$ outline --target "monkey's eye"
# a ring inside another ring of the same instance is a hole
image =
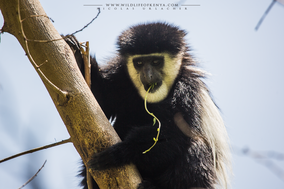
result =
[[[161,64],[163,62],[160,60],[153,60],[152,63],[152,65],[157,66]]]
[[[133,60],[134,66],[138,68],[143,66],[143,61],[139,60]]]

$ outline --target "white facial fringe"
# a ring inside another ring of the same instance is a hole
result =
[[[140,74],[135,68],[133,64],[133,59],[137,57],[154,56],[164,56],[165,64],[164,62],[163,75],[163,79],[162,84],[159,88],[155,93],[149,93],[147,97],[147,102],[152,103],[159,102],[165,99],[167,96],[179,72],[181,66],[182,60],[182,56],[181,54],[173,58],[167,53],[151,53],[153,54],[137,55],[130,56],[129,55],[127,64],[128,72],[132,81],[137,89],[141,97],[144,99],[147,91],[145,89],[140,79]]]

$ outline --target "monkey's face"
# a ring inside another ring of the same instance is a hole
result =
[[[179,72],[181,64],[181,60],[180,56],[173,57],[166,53],[151,53],[153,54],[134,55],[128,57],[128,61],[127,66],[129,75],[131,79],[138,91],[141,97],[145,98],[146,93],[150,86],[154,86],[149,92],[147,99],[148,102],[153,103],[158,102],[166,98],[171,88],[173,83]]]
[[[142,83],[146,92],[151,86],[155,86],[148,92],[153,93],[159,89],[162,84],[163,77],[163,73],[162,70],[164,66],[164,57],[162,56],[141,56],[143,57],[139,57],[133,58],[133,63],[134,67],[139,74],[140,76],[140,80]]]

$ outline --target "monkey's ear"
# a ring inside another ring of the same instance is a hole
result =
[[[80,48],[80,44],[74,35],[65,35],[67,36],[61,35],[62,37],[69,46],[73,52],[74,55],[78,66],[80,70],[84,77],[85,77],[84,69],[84,65],[83,58]]]

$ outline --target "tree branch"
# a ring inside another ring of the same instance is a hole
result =
[[[4,162],[20,156],[31,153],[45,149],[46,149],[57,146],[63,144],[71,142],[71,141],[70,137],[69,139],[63,140],[62,141],[47,145],[40,147],[25,151],[26,152],[22,152],[9,157],[5,158],[1,160],[0,159],[0,163],[3,163]]]
[[[52,40],[61,38],[53,26],[50,20],[41,6],[38,0],[0,0],[0,7],[5,21],[1,32],[8,32],[16,37],[27,54],[34,67],[40,76],[48,91],[71,137],[73,144],[86,165],[86,163],[94,152],[98,152],[120,141],[118,136],[102,111],[81,74],[71,50],[64,40]],[[92,175],[101,188],[136,188],[140,180],[139,175],[133,165],[101,171],[90,170]],[[34,40],[44,40],[49,42],[39,42]]]
[[[46,163],[47,161],[46,159],[45,161],[41,167],[29,180],[23,185],[18,189],[20,189],[24,188],[27,184],[33,180],[42,169]]]
[[[264,19],[267,15],[273,6],[276,2],[276,0],[272,0],[271,4],[269,6],[259,21],[256,27],[255,28],[256,32],[258,30]]]

